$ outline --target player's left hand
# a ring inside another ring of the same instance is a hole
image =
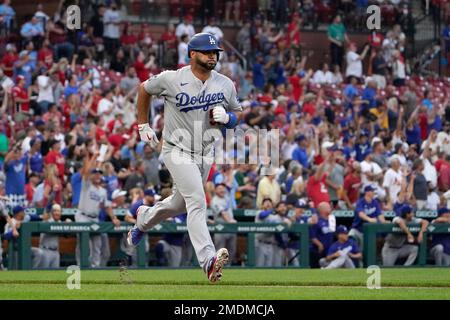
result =
[[[223,124],[227,124],[229,121],[229,116],[226,111],[224,107],[220,106],[218,106],[213,108],[213,118],[215,122]]]

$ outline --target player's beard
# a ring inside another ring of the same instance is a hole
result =
[[[209,62],[204,62],[202,61],[198,58],[196,58],[196,63],[200,66],[207,70],[212,70],[216,67],[217,63],[216,61],[212,62],[208,61]]]

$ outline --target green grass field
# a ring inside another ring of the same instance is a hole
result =
[[[81,270],[81,290],[68,290],[65,283],[69,275],[64,271],[10,271],[0,272],[0,299],[129,299],[133,300],[144,299],[234,299],[238,300],[247,299],[312,299],[316,300],[333,299],[450,299],[450,268],[406,269],[381,269],[381,289],[368,290],[366,286],[368,275],[365,269],[344,270],[260,269],[225,269],[222,281],[216,284],[210,284],[200,269],[184,269],[170,270],[164,269],[128,270],[129,284],[120,275],[119,270]]]

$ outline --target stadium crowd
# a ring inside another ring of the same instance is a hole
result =
[[[383,265],[394,265],[398,257],[406,259],[406,266],[414,263],[428,221],[413,217],[416,210],[438,211],[437,223],[450,221],[450,120],[449,80],[442,77],[423,77],[414,73],[404,56],[408,40],[398,23],[384,34],[372,32],[365,47],[358,47],[347,33],[340,14],[336,14],[327,27],[329,53],[319,69],[313,71],[308,61],[314,53],[301,44],[301,30],[307,16],[305,9],[311,1],[303,1],[303,8],[281,21],[286,28],[278,28],[279,20],[271,21],[263,11],[244,24],[233,41],[249,63],[248,71],[244,69],[239,57],[231,51],[222,53],[216,69],[235,81],[244,113],[239,128],[280,129],[280,169],[264,174],[258,164],[227,164],[213,167],[205,187],[208,205],[214,221],[234,223],[233,209],[258,209],[255,222],[310,223],[311,266],[328,268],[358,266],[361,256],[363,223],[386,222],[382,211],[394,211],[397,216],[393,221],[405,231],[405,235],[387,235],[382,252]],[[154,150],[138,139],[135,106],[137,89],[140,83],[169,66],[180,67],[188,64],[187,43],[192,35],[200,31],[212,33],[220,40],[225,35],[216,19],[210,18],[204,28],[193,27],[193,16],[186,15],[178,26],[170,24],[157,41],[148,24],[133,24],[123,21],[116,2],[108,1],[108,6],[100,5],[91,19],[76,33],[65,28],[65,11],[62,6],[51,18],[44,14],[41,5],[31,19],[20,27],[18,39],[1,48],[0,63],[0,191],[3,215],[6,221],[4,239],[10,240],[19,236],[21,223],[30,220],[61,221],[61,208],[80,208],[81,180],[90,174],[98,178],[100,184],[106,191],[104,206],[97,214],[100,221],[121,222],[106,208],[130,208],[124,221],[134,223],[138,203],[150,205],[170,195],[172,184],[170,173],[159,158],[160,150]],[[298,265],[299,239],[292,235],[258,234],[256,246],[258,266]],[[185,237],[166,235],[155,248],[159,264],[182,265],[184,251],[189,251]],[[33,250],[35,267],[60,266],[55,255],[43,254],[42,250],[58,251],[58,240],[42,235],[39,248]],[[430,251],[437,264],[450,265],[450,235],[433,236]],[[152,128],[160,135],[164,124],[163,99],[152,99],[150,120]],[[107,236],[103,234],[97,243],[100,249],[93,267],[106,266],[110,254]],[[351,226],[336,225],[332,210],[353,210],[356,216]],[[215,236],[215,241],[228,244],[234,263],[240,259],[236,255],[236,235]],[[10,22],[14,14],[6,0],[0,8],[5,28],[10,32]],[[421,223],[421,230],[415,238],[405,226],[406,221]],[[27,207],[46,208],[41,217],[24,214]],[[130,263],[136,263],[136,252],[122,241],[122,248],[130,257]],[[102,160],[93,165],[85,161],[99,152]],[[357,1],[358,6],[367,7],[367,1]],[[449,35],[443,37],[448,51]],[[157,53],[164,49],[164,59]],[[175,222],[184,222],[182,215]]]

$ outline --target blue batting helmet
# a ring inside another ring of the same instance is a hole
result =
[[[190,40],[188,44],[188,55],[190,59],[190,52],[193,51],[217,51],[217,56],[219,51],[223,51],[224,50],[219,47],[219,42],[215,36],[211,34],[207,33],[196,33]]]

